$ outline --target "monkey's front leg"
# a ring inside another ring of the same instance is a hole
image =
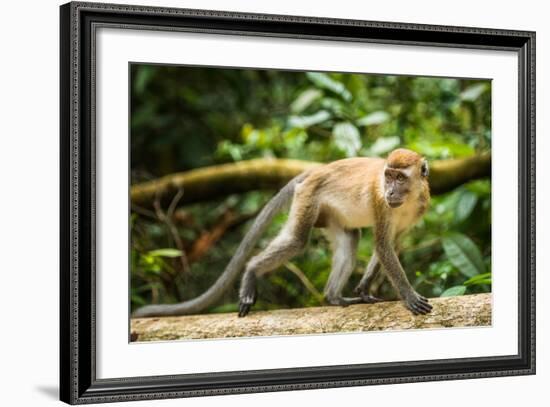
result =
[[[432,306],[427,299],[416,292],[409,282],[400,263],[390,238],[387,234],[387,229],[382,225],[377,225],[375,232],[376,255],[377,255],[381,264],[394,287],[404,302],[406,307],[415,315],[428,313],[432,311]]]
[[[409,282],[396,254],[391,245],[381,245],[377,247],[377,254],[384,269],[389,277],[392,284],[404,302],[406,307],[415,315],[424,314],[431,312],[432,306],[427,299],[416,292]]]
[[[380,301],[384,301],[381,299],[379,299],[369,294],[371,291],[371,286],[378,277],[380,273],[381,265],[378,257],[375,250],[373,252],[363,275],[359,283],[356,287],[354,291],[357,294],[367,299],[367,301],[372,299]],[[398,257],[401,249],[399,244],[400,238],[403,234],[403,230],[396,235],[393,244],[395,253]]]
[[[384,301],[369,294],[371,284],[377,276],[379,272],[380,268],[380,263],[377,257],[375,251],[371,257],[363,275],[359,283],[355,288],[354,292],[362,298],[364,303],[370,303],[379,302]]]

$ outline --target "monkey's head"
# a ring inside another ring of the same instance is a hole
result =
[[[411,192],[419,190],[427,180],[429,170],[427,161],[420,155],[413,151],[405,149],[396,149],[387,157],[386,164],[384,168],[384,197],[388,205],[392,208],[396,208],[402,205],[411,194]]]

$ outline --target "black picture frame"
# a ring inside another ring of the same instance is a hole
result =
[[[350,20],[119,5],[73,2],[60,6],[60,155],[60,202],[60,399],[68,403],[74,404],[305,389],[531,374],[535,374],[535,32]],[[518,168],[519,186],[519,281],[518,289],[519,309],[519,353],[514,355],[423,361],[329,366],[231,372],[103,379],[96,379],[95,308],[95,130],[94,115],[95,109],[94,42],[95,28],[101,26],[113,26],[136,30],[167,30],[341,41],[357,41],[393,44],[516,51],[519,58],[519,164]]]

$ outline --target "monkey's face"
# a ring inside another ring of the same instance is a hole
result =
[[[396,149],[388,156],[384,172],[384,197],[388,205],[392,208],[396,208],[402,205],[409,196],[411,191],[415,191],[425,183],[426,183],[429,171],[427,161],[418,154],[410,150],[404,149]]]
[[[388,205],[392,208],[396,208],[402,205],[406,200],[412,186],[412,168],[401,169],[385,168],[384,175],[385,180],[384,182],[385,188],[384,197]]]

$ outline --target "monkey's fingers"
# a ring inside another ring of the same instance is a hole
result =
[[[422,309],[417,305],[416,304],[412,304],[407,308],[415,315],[422,315],[428,313]]]
[[[411,301],[407,301],[406,304],[407,308],[415,315],[421,315],[429,313],[432,309],[432,305],[428,303],[428,301],[425,297],[419,296],[417,298]]]
[[[422,302],[420,302],[416,304],[418,308],[421,312],[423,314],[430,313],[432,309],[432,305],[426,302],[420,301]]]

